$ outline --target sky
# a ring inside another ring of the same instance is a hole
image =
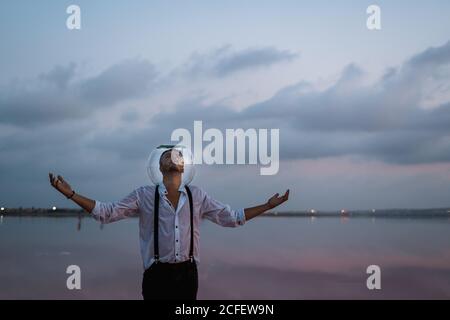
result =
[[[137,187],[150,183],[145,170],[147,157],[157,145],[170,142],[171,131],[178,128],[193,129],[194,120],[202,120],[204,128],[275,128],[280,130],[280,169],[277,175],[261,176],[258,165],[200,165],[193,183],[203,188],[214,197],[237,208],[259,204],[275,193],[290,188],[292,197],[280,210],[450,207],[450,2],[442,1],[177,1],[47,1],[2,1],[0,12],[0,207],[29,207],[74,206],[48,186],[48,171],[62,174],[77,192],[100,201],[116,201]],[[66,8],[73,3],[81,7],[81,30],[68,30]],[[381,7],[381,30],[368,30],[366,9],[371,3]]]

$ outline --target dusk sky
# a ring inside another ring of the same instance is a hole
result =
[[[2,1],[0,12],[0,207],[26,207],[75,206],[50,187],[47,175],[49,171],[62,174],[78,193],[103,201],[118,200],[137,187],[150,183],[145,170],[147,156],[159,144],[170,143],[171,132],[178,128],[192,129],[195,120],[202,120],[204,128],[275,128],[280,130],[280,170],[275,176],[261,176],[256,165],[199,165],[194,182],[216,198],[236,208],[259,204],[276,192],[291,190],[291,199],[279,210],[316,209],[426,208],[450,207],[450,1],[440,1],[156,1],[47,1]],[[81,30],[68,30],[66,9],[71,3],[81,7]],[[381,30],[368,30],[366,9],[371,3],[381,7]]]

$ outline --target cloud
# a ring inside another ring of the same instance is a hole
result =
[[[32,80],[12,83],[0,88],[0,109],[2,113],[0,123],[21,126],[38,126],[57,121],[84,119],[100,109],[111,107],[123,101],[145,97],[152,93],[156,86],[168,85],[180,75],[175,72],[160,78],[156,67],[147,60],[139,59],[128,59],[113,65],[97,75],[76,79],[77,66],[74,62],[64,66],[56,66],[48,72],[41,74]],[[191,76],[202,74],[221,77],[243,70],[263,67],[294,59],[298,55],[271,47],[254,48],[238,51],[233,51],[230,46],[225,46],[208,54],[202,55],[194,55],[182,69]]]
[[[272,65],[285,62],[289,62],[297,58],[298,54],[268,46],[264,47],[249,48],[242,50],[233,50],[230,45],[226,45],[205,54],[196,53],[192,55],[190,59],[183,67],[185,73],[190,76],[209,75],[217,77],[224,77],[238,72],[260,68],[268,67]]]
[[[203,120],[204,128],[280,128],[281,160],[298,160],[319,159],[332,162],[337,157],[366,162],[377,161],[381,163],[404,165],[419,164],[450,163],[450,98],[435,93],[444,91],[450,79],[449,67],[450,63],[450,42],[439,47],[428,49],[411,57],[401,65],[387,69],[383,76],[371,83],[365,82],[365,71],[354,63],[345,66],[336,82],[326,89],[316,89],[314,84],[302,81],[281,89],[269,99],[251,105],[239,111],[222,102],[206,102],[204,96],[179,97],[178,103],[165,111],[147,113],[140,108],[120,108],[118,122],[109,127],[99,126],[104,120],[102,112],[109,114],[109,106],[141,97],[158,85],[158,74],[149,62],[139,60],[120,63],[93,77],[78,79],[76,64],[56,68],[37,77],[37,83],[16,83],[0,89],[0,152],[0,180],[9,182],[1,187],[4,195],[18,193],[24,183],[39,185],[44,182],[46,170],[61,170],[75,179],[74,183],[92,185],[92,190],[102,190],[100,196],[110,193],[118,196],[137,181],[144,181],[143,169],[147,155],[156,145],[169,142],[171,132],[178,128],[192,129],[194,120]],[[108,190],[99,187],[105,182],[115,186]],[[42,182],[34,177],[36,173],[42,174]],[[435,102],[425,106],[425,100]],[[37,191],[36,201],[42,198]]]
[[[110,105],[124,100],[142,97],[151,90],[150,85],[155,82],[157,76],[157,72],[154,66],[146,60],[126,60],[109,68],[97,76],[83,81],[79,86],[81,97],[90,103],[97,105]]]
[[[342,156],[348,156],[397,164],[413,164],[443,162],[450,162],[450,101],[444,100],[429,108],[422,107],[423,98],[429,95],[433,88],[449,81],[450,75],[442,72],[450,63],[450,42],[440,47],[426,50],[410,58],[400,67],[387,70],[386,74],[373,83],[364,84],[365,71],[353,64],[345,67],[336,83],[324,90],[315,90],[313,85],[303,81],[282,89],[271,98],[238,111],[221,104],[205,104],[201,98],[188,101],[182,100],[174,111],[160,113],[154,116],[149,127],[138,131],[130,131],[128,139],[120,129],[121,144],[113,147],[125,157],[131,157],[139,154],[139,149],[149,141],[149,137],[159,136],[168,139],[172,130],[179,128],[192,129],[193,120],[203,120],[205,128],[212,127],[221,129],[230,128],[279,128],[281,133],[281,159],[311,159]],[[120,145],[126,145],[122,152]]]
[[[47,73],[44,73],[38,76],[39,80],[55,85],[59,89],[66,89],[69,82],[74,78],[76,69],[76,64],[72,62],[66,66],[57,66]]]
[[[450,63],[450,40],[445,45],[438,47],[431,47],[421,53],[414,56],[407,62],[407,65],[413,66],[417,68],[420,67],[433,67],[437,65],[444,65]]]
[[[139,98],[150,93],[157,77],[157,73],[154,67],[147,60],[126,60],[114,65],[97,75],[75,81],[76,64],[72,63],[67,66],[57,66],[49,72],[39,75],[36,79],[24,82],[12,83],[0,89],[0,108],[1,114],[0,123],[21,126],[35,126],[44,125],[57,121],[74,120],[87,118],[100,108],[107,108],[126,100]]]

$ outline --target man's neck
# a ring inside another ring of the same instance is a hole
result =
[[[181,173],[177,172],[172,172],[174,173],[168,173],[163,175],[163,183],[166,188],[166,190],[170,193],[178,192],[179,189],[181,185],[182,180],[182,176]]]

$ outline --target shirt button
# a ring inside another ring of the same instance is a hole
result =
[[[178,239],[175,241],[178,242]]]
[[[177,228],[178,228],[177,224],[176,227]]]
[[[176,256],[178,256],[178,253],[176,253]]]

